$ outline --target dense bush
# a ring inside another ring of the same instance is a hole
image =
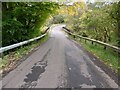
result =
[[[39,29],[43,26],[50,14],[54,13],[57,8],[59,7],[58,4],[57,4],[53,2],[3,2],[2,5],[2,46],[6,46],[9,45],[25,40],[41,35],[41,30]]]
[[[67,8],[65,9],[63,9],[65,16],[67,13],[68,19],[67,17],[68,23],[68,25],[66,25],[74,31],[74,33],[79,34],[83,36],[87,36],[94,39],[102,41],[106,43],[109,43],[113,45],[119,46],[120,44],[120,13],[120,2],[111,3],[109,2],[97,2],[93,3],[88,3],[85,5],[81,3],[74,3],[73,5],[65,7]],[[82,4],[81,5],[81,6],[78,5]]]
[[[57,15],[53,17],[52,23],[55,24],[64,23],[64,16],[62,15]]]

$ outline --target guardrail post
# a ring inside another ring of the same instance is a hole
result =
[[[80,40],[81,42],[81,37]]]
[[[85,38],[85,42],[86,44],[86,40]]]
[[[93,42],[92,40],[92,44],[93,46]]]
[[[106,46],[104,46],[104,50],[106,50]]]
[[[75,34],[74,37],[75,39]]]

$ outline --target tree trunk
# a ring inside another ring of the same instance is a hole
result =
[[[2,2],[2,11],[3,13],[6,12],[7,8],[7,6],[6,2]]]

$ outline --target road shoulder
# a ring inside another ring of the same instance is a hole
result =
[[[105,64],[100,60],[99,59],[98,57],[92,54],[93,53],[89,51],[84,48],[81,44],[76,41],[71,39],[72,38],[67,38],[74,43],[78,48],[83,50],[85,54],[86,53],[87,54],[94,64],[100,68],[107,74],[119,85],[120,85],[119,79],[120,81],[120,76],[113,70]]]

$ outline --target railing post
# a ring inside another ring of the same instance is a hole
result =
[[[75,34],[74,37],[75,39]]]
[[[106,50],[106,45],[104,45],[104,50]]]
[[[93,42],[92,40],[92,44],[93,46]]]
[[[86,44],[86,40],[85,38],[85,42]]]
[[[81,42],[81,37],[80,40]]]

